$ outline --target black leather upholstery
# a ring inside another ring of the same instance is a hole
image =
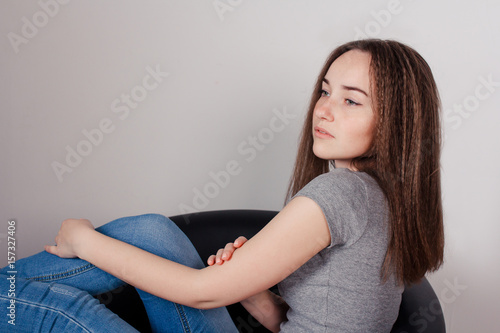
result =
[[[204,261],[227,243],[233,241],[239,236],[251,237],[266,225],[278,212],[273,211],[253,210],[224,210],[220,211],[210,211],[170,217],[190,239]],[[391,333],[411,333],[415,332],[444,333],[445,329],[444,319],[440,304],[431,286],[425,278],[421,283],[405,289],[398,318]],[[127,286],[95,297],[141,332],[151,332],[148,319],[140,298],[132,286]],[[238,303],[227,307],[229,312],[240,332],[270,332],[264,328]]]

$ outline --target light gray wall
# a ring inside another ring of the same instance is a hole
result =
[[[345,1],[255,1],[233,0],[201,1],[67,1],[43,0],[0,2],[0,139],[2,165],[0,174],[1,266],[7,263],[7,220],[16,219],[16,258],[39,252],[44,244],[51,243],[63,218],[87,217],[98,226],[116,217],[151,212],[174,216],[188,206],[205,210],[241,208],[280,209],[294,158],[297,139],[313,81],[327,54],[338,44],[362,36],[397,39],[415,47],[430,63],[440,88],[445,115],[444,124],[445,139],[442,166],[447,248],[444,268],[429,277],[443,305],[449,332],[471,332],[480,326],[483,332],[497,331],[496,313],[499,307],[500,291],[498,287],[500,242],[499,112],[500,86],[499,5],[494,1],[413,1],[409,0]],[[432,318],[432,307],[412,319],[420,329]],[[229,167],[232,174],[225,178],[219,172]],[[196,191],[209,192],[204,202]],[[85,157],[67,156],[70,149]],[[219,185],[210,176],[219,173]],[[92,141],[83,132],[92,133]]]

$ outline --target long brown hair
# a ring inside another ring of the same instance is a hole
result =
[[[331,162],[316,157],[313,152],[313,141],[312,124],[315,105],[321,94],[322,81],[331,65],[338,57],[350,50],[360,50],[371,54],[370,72],[372,103],[376,118],[376,128],[371,146],[366,153],[352,160],[352,165],[355,169],[368,173],[376,180],[386,196],[389,212],[389,243],[381,273],[385,281],[394,272],[398,282],[407,284],[417,282],[428,272],[438,269],[443,261],[444,239],[439,160],[441,147],[440,116],[440,101],[436,85],[431,71],[425,60],[412,48],[396,41],[367,39],[347,43],[336,48],[329,56],[318,77],[303,127],[293,174],[287,191],[287,200],[318,175],[329,171]]]

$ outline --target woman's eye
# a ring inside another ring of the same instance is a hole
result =
[[[320,93],[320,94],[323,98],[324,96],[328,97],[330,96],[329,92],[325,91],[327,90],[322,89]]]
[[[355,105],[359,105],[360,104],[350,99],[346,99],[345,101],[347,105],[351,105],[351,106]]]

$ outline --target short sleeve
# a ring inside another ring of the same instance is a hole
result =
[[[315,178],[297,193],[294,197],[301,196],[308,197],[317,203],[323,211],[327,221],[331,236],[331,243],[328,248],[335,246],[349,246],[355,243],[362,235],[366,227],[368,218],[367,213],[367,208],[368,202],[366,185],[362,179],[355,174],[357,173],[346,169],[335,169]]]

